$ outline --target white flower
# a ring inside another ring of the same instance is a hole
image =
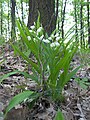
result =
[[[34,41],[37,39],[33,38]]]
[[[51,42],[47,39],[43,39],[43,42],[48,43],[49,43]]]
[[[44,28],[40,27],[37,29],[37,33],[40,33],[43,29]]]
[[[71,51],[72,50],[69,50],[69,54]]]
[[[53,47],[61,45],[57,42],[54,42],[53,44],[52,42],[50,46]]]
[[[51,34],[51,38],[54,38],[55,37],[54,34]]]
[[[55,37],[58,37],[60,35],[57,33],[56,32]]]
[[[60,39],[59,35],[57,38],[56,36],[56,41],[60,40]]]
[[[52,38],[50,37],[47,39],[52,40]]]
[[[29,30],[29,32],[32,32],[32,30]]]
[[[57,42],[55,42],[55,46],[59,46],[60,44]]]
[[[36,27],[34,25],[29,27],[32,29],[32,30]]]
[[[28,35],[27,38],[30,42],[31,38],[30,35],[29,37]]]
[[[51,47],[55,47],[55,43],[51,43],[50,47],[51,45]]]
[[[44,36],[43,34],[40,38],[41,41],[44,37]]]

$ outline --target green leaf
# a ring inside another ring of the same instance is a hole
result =
[[[54,84],[55,86],[56,82],[56,81],[60,71],[60,69],[63,69],[66,63],[69,58],[69,54],[66,55],[66,56],[59,60],[57,64],[54,66],[52,66],[56,69],[53,69],[53,72],[50,76],[50,77],[52,84]]]
[[[35,72],[33,75],[31,75],[26,72],[24,72],[16,70],[14,71],[4,75],[0,76],[0,83],[4,82],[2,81],[4,80],[10,76],[16,74],[21,74],[25,76],[23,77],[29,78],[38,83],[38,78],[37,77],[39,76],[35,76]]]
[[[21,27],[20,22],[17,20],[17,25],[20,32],[20,34],[21,35],[23,40],[25,43],[27,45],[28,49],[30,49],[33,53],[38,58],[38,47],[37,44],[34,41],[33,39],[29,41],[27,37],[27,35],[32,36],[32,34],[34,34],[35,37],[37,35],[29,31],[29,29],[24,24]],[[27,33],[25,34],[25,33]],[[26,34],[28,34],[26,35]],[[24,29],[24,30],[23,29]],[[24,32],[25,31],[25,32]]]
[[[85,85],[86,84],[80,81],[79,85],[84,89],[86,90],[88,87],[89,86]]]
[[[66,83],[67,85],[67,83],[76,73],[81,67],[80,65],[79,67],[78,67],[69,73],[68,73],[64,82],[63,83],[63,87]]]
[[[86,90],[88,87],[89,85],[90,87],[90,83],[89,83],[87,78],[83,78],[81,81],[80,78],[75,78],[75,80],[80,86],[81,87]]]
[[[35,70],[39,73],[40,73],[40,70],[38,65],[27,57],[26,55],[13,45],[11,46],[13,47],[15,52],[17,52],[21,57],[22,55],[22,58],[28,62],[28,63],[32,65],[32,68],[33,66]]]
[[[29,98],[27,101],[27,106],[28,104],[29,109],[33,109],[31,108],[33,107],[35,103],[38,99],[40,96],[41,95],[37,93],[33,93]],[[31,98],[31,99],[30,100],[30,98]]]
[[[15,74],[19,72],[17,71],[13,71],[15,72],[11,72],[7,74],[0,76],[0,83],[4,80],[10,76]]]
[[[37,29],[41,26],[40,21],[40,12],[38,10],[38,18],[36,23],[36,27]]]
[[[61,111],[59,110],[58,110],[54,120],[64,120],[64,117]]]
[[[38,75],[36,75],[36,71],[32,70],[33,72],[33,74],[31,75],[26,72],[18,71],[16,72],[23,75],[24,75],[25,78],[29,78],[36,82],[37,84],[38,82]]]
[[[33,92],[28,90],[26,91],[25,91],[21,93],[20,93],[14,97],[13,97],[8,106],[6,109],[6,110],[5,117],[7,113],[14,107],[18,104],[20,103],[27,98],[33,94]]]

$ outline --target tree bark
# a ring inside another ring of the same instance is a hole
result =
[[[88,29],[88,44],[90,48],[90,18],[89,13],[90,15],[89,10],[90,12],[89,5],[89,0],[87,0],[88,5],[87,6],[87,11],[88,19],[87,17]]]
[[[3,32],[3,12],[2,1],[1,3],[1,36]]]
[[[7,28],[8,32],[7,38],[9,39],[10,35],[10,1],[8,1],[8,30]]]
[[[81,2],[80,11],[80,33],[81,41],[80,39],[81,43],[81,47],[85,47],[84,34],[83,28],[84,30],[83,23],[83,6]]]
[[[24,22],[24,18],[23,7],[23,0],[21,0],[21,12],[22,18],[22,22]]]
[[[15,37],[15,8],[16,4],[15,0],[11,0],[11,24],[12,22],[11,31],[11,37],[14,41]]]
[[[77,42],[78,38],[78,29],[77,24],[78,26],[77,19],[77,4],[76,0],[74,0],[74,11],[75,23],[75,38]]]
[[[62,39],[64,39],[64,24],[65,16],[66,8],[67,0],[65,0],[64,9],[63,7],[62,14],[62,23],[61,27],[62,35]],[[63,1],[62,0],[62,2],[63,2]]]
[[[49,36],[55,29],[56,27],[56,19],[57,17],[55,13],[55,0],[29,0],[29,12],[28,21],[28,25],[27,26],[29,27],[34,24],[34,21],[35,23],[38,17],[38,10],[40,13],[40,20],[42,21],[40,21],[43,27]]]

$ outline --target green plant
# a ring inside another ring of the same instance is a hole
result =
[[[54,120],[64,120],[64,117],[61,111],[59,109],[57,112]]]
[[[78,82],[78,84],[82,87],[80,88],[87,89],[90,85],[90,81],[89,83],[88,78],[84,77],[86,78],[82,78],[80,81],[80,78],[75,78],[76,82]]]
[[[28,74],[25,72],[18,71],[14,71],[9,73],[8,73],[0,76],[0,85],[3,81],[4,80],[10,76],[18,73],[23,75],[28,78],[28,77],[32,77],[28,75],[30,74]]]
[[[39,21],[39,17],[36,26],[34,30],[29,30],[24,23],[23,25],[22,23],[22,27],[19,21],[17,21],[17,25],[20,32],[21,38],[22,36],[23,41],[27,47],[33,54],[35,60],[33,60],[26,55],[25,54],[25,53],[20,51],[16,46],[12,45],[16,54],[17,52],[23,58],[26,63],[31,65],[33,74],[32,75],[28,75],[28,74],[24,72],[24,76],[25,74],[28,78],[29,77],[36,82],[40,91],[41,92],[33,92],[33,93],[31,96],[32,91],[29,92],[31,93],[20,99],[20,97],[21,93],[14,97],[9,104],[9,105],[6,110],[6,113],[10,110],[17,104],[21,102],[25,99],[25,97],[31,99],[32,101],[36,99],[41,96],[46,97],[48,97],[55,101],[59,101],[62,100],[62,92],[64,88],[64,87],[77,71],[80,67],[79,67],[75,69],[70,72],[69,69],[72,58],[76,52],[78,47],[76,42],[72,42],[72,40],[71,40],[65,44],[64,45],[64,41],[61,41],[61,37],[58,41],[58,44],[54,42],[52,44],[49,40],[49,37],[47,36],[48,35],[44,36],[45,34],[43,29],[40,25]],[[15,102],[15,99],[17,99],[17,102]],[[23,95],[27,93],[25,92],[24,92]],[[32,99],[33,98],[35,99]]]

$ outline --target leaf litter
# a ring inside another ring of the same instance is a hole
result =
[[[76,82],[74,79],[76,78],[72,78],[68,84],[66,85],[64,90],[63,93],[65,96],[65,101],[62,103],[60,103],[60,108],[63,114],[64,114],[65,120],[90,120],[90,88],[88,84],[87,89],[82,89],[79,84],[79,82]],[[27,107],[25,103],[23,103],[17,106],[10,111],[5,119],[6,120],[53,120],[55,116],[57,109],[57,108],[56,104],[51,101],[50,101],[42,98],[38,100],[35,105],[31,110]],[[3,84],[0,84],[0,120],[3,120],[3,112],[4,112],[6,107],[13,96],[21,92],[22,92],[23,89],[27,89],[36,90],[36,84],[30,80],[26,80],[22,75],[18,74],[14,74],[3,81]],[[22,59],[18,57],[13,55],[13,51],[11,52],[6,52],[4,56],[5,57],[5,61],[1,64],[0,71],[0,75],[5,74],[14,70],[19,70],[23,71],[26,70],[26,66]],[[76,76],[77,77],[78,77],[81,82],[85,77],[88,82],[90,82],[90,66],[86,66],[79,70]],[[71,65],[73,68],[79,65],[80,65],[80,60],[76,58],[74,58]],[[2,60],[2,56],[1,55],[0,60]],[[29,73],[32,73],[32,71],[29,71]]]

